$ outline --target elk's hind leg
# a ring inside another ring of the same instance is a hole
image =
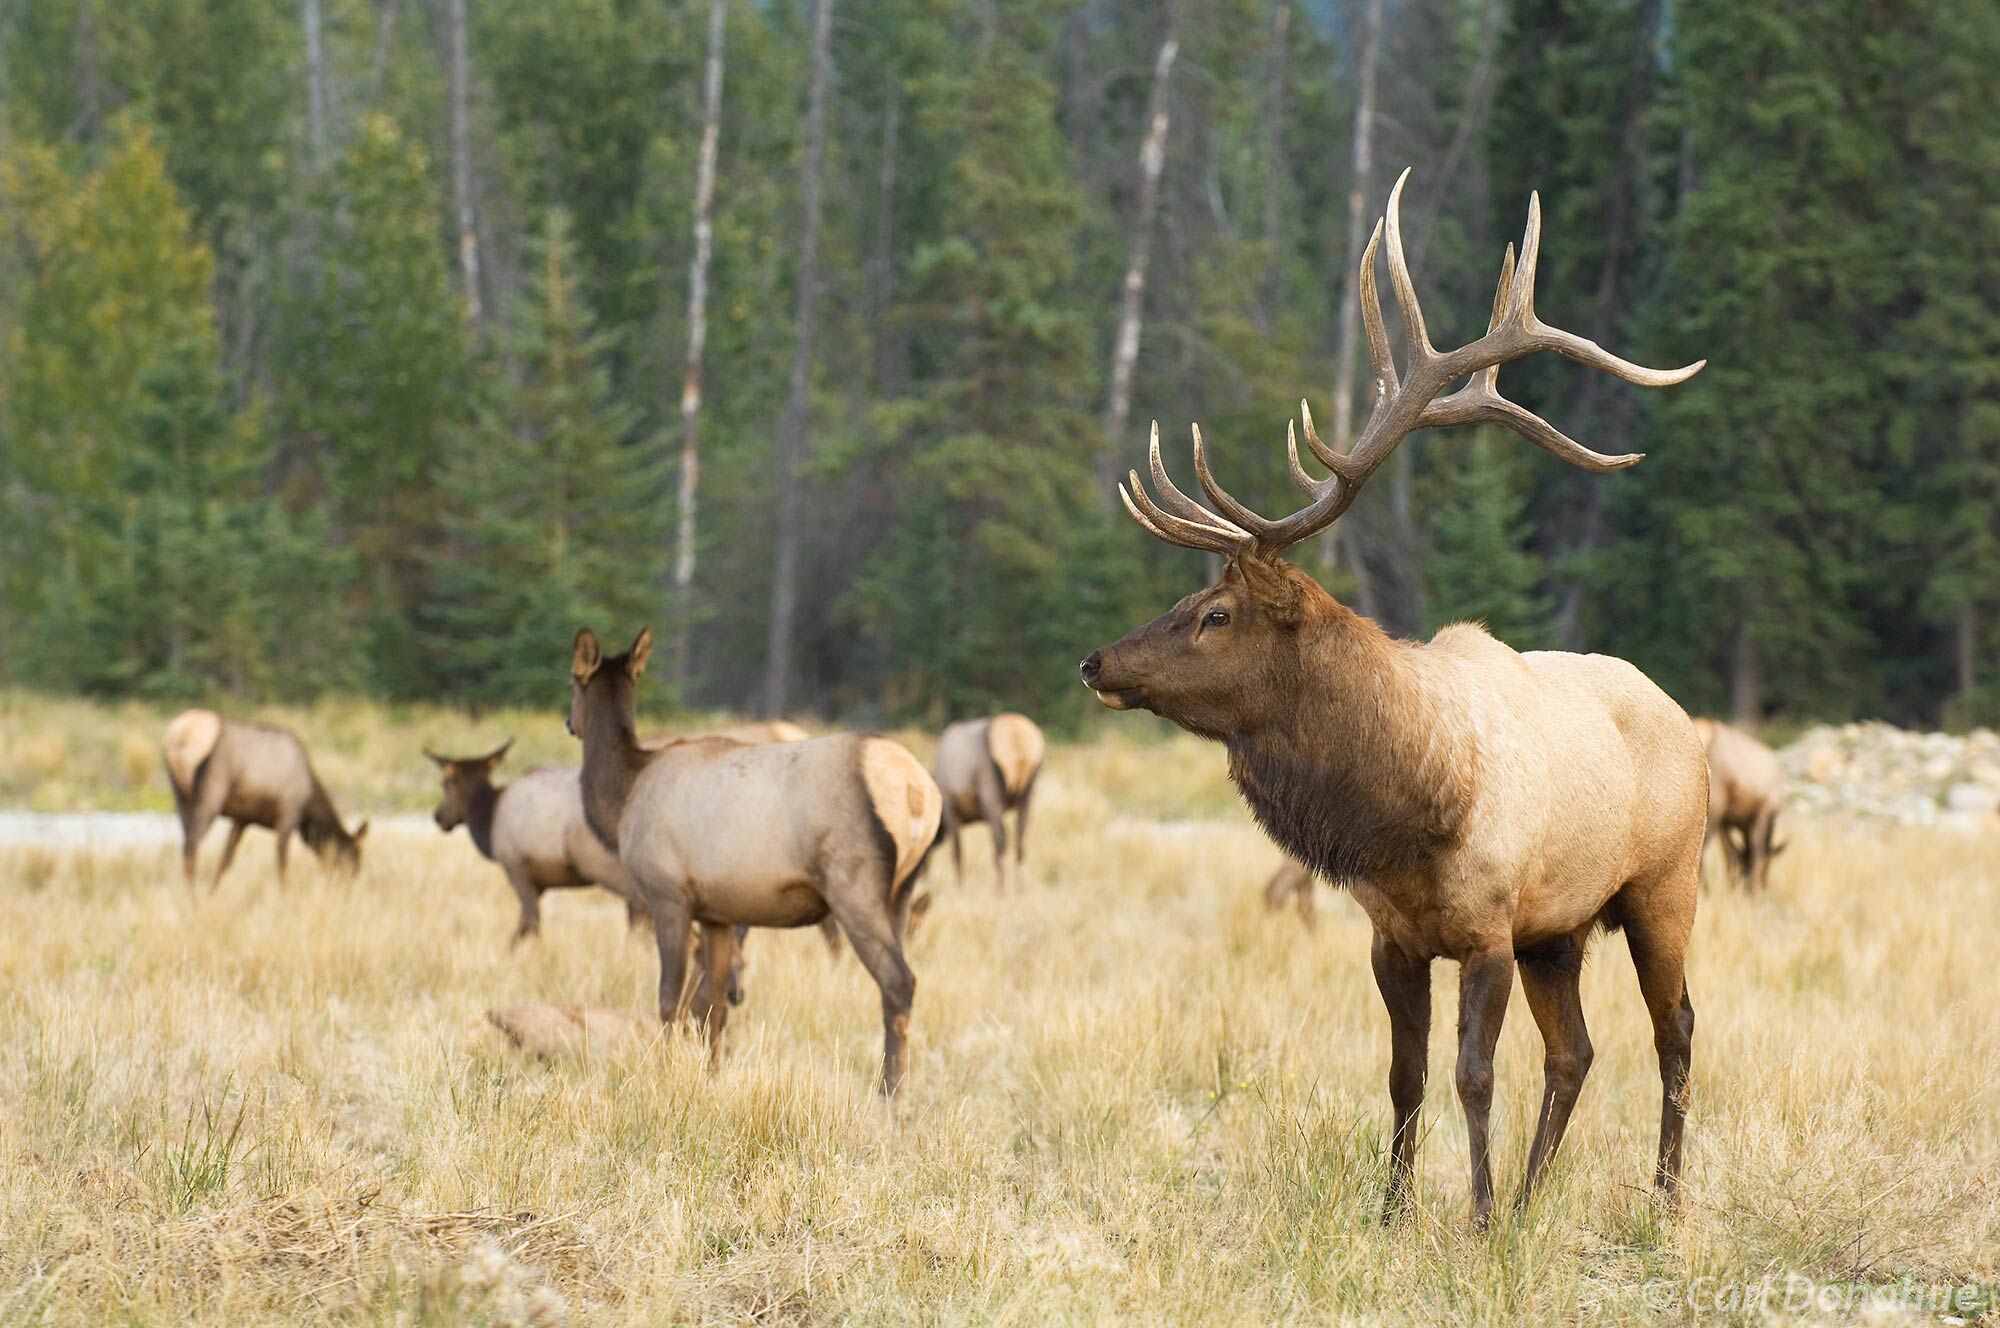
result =
[[[991,831],[998,892],[1004,894],[1008,886],[1008,875],[1006,859],[1007,839],[1004,788],[997,768],[989,761],[979,774],[976,790],[982,816]]]
[[[889,866],[873,859],[846,865],[830,885],[826,898],[856,955],[880,989],[884,1031],[881,1091],[886,1096],[895,1096],[907,1074],[909,1020],[917,980],[906,962],[897,932],[895,905],[890,901]]]
[[[1558,1150],[1575,1103],[1592,1064],[1593,1050],[1584,1018],[1579,989],[1587,934],[1567,937],[1556,946],[1516,956],[1525,995],[1545,1044],[1545,1091],[1519,1204],[1526,1205],[1543,1171]]]
[[[1682,1150],[1689,1085],[1694,1015],[1685,980],[1685,956],[1694,921],[1696,893],[1696,863],[1686,861],[1653,882],[1629,884],[1615,902],[1626,933],[1643,998],[1651,1018],[1662,1083],[1661,1123],[1655,1186],[1670,1201],[1678,1197],[1682,1166]]]

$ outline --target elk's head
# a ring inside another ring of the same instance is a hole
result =
[[[626,652],[606,658],[594,633],[588,627],[580,629],[574,639],[571,680],[571,698],[565,726],[572,736],[584,738],[592,716],[608,715],[628,729],[636,728],[636,685],[649,658],[652,641],[650,628],[643,629]]]
[[[350,832],[341,827],[338,821],[329,817],[321,830],[314,827],[319,824],[310,818],[300,825],[300,835],[321,861],[334,871],[350,877],[359,871],[361,856],[361,844],[368,832],[368,822],[364,819]]]
[[[510,738],[498,748],[484,756],[461,758],[441,756],[426,748],[424,754],[440,768],[443,782],[442,798],[434,811],[434,820],[442,831],[448,832],[466,821],[474,798],[480,791],[492,788],[492,776],[510,749],[514,739]]]
[[[1286,429],[1290,477],[1309,497],[1306,507],[1280,520],[1266,519],[1233,498],[1214,480],[1198,426],[1193,433],[1194,470],[1210,505],[1198,503],[1174,485],[1161,461],[1157,423],[1153,426],[1149,462],[1157,503],[1133,470],[1119,492],[1129,512],[1149,532],[1168,543],[1220,555],[1227,561],[1221,580],[1081,662],[1082,681],[1113,709],[1147,708],[1204,737],[1249,733],[1294,708],[1303,628],[1333,604],[1312,578],[1281,558],[1287,548],[1328,528],[1347,510],[1367,480],[1410,431],[1466,424],[1498,424],[1586,471],[1602,472],[1635,464],[1640,454],[1606,455],[1590,450],[1498,393],[1498,365],[1546,349],[1639,385],[1666,386],[1687,380],[1704,362],[1669,371],[1647,370],[1538,319],[1532,301],[1540,235],[1540,201],[1532,196],[1518,265],[1513,245],[1506,250],[1486,335],[1453,351],[1432,347],[1402,249],[1398,205],[1408,170],[1396,183],[1360,266],[1361,311],[1370,347],[1377,393],[1368,420],[1349,450],[1342,453],[1320,440],[1304,402],[1300,411],[1308,450],[1331,474],[1317,479],[1304,468],[1293,428]],[[1385,238],[1390,274],[1406,335],[1404,366],[1392,355],[1375,282],[1375,262]]]

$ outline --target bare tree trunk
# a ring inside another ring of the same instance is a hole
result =
[[[885,327],[886,314],[893,300],[895,199],[901,102],[901,87],[897,75],[891,74],[886,92],[881,163],[878,176],[878,194],[873,256],[870,263],[868,304],[874,337],[874,371],[878,390],[891,394],[900,388],[903,377],[903,357],[898,336]]]
[[[401,7],[401,0],[385,0],[377,19],[376,41],[371,66],[371,76],[367,104],[371,106],[378,100],[386,83],[389,63],[393,47],[394,36]]]
[[[696,564],[696,509],[699,478],[699,420],[702,398],[708,283],[713,237],[712,214],[723,80],[728,0],[710,0],[704,86],[704,121],[698,156],[693,221],[693,248],[688,285],[687,352],[681,399],[682,436],[677,494],[677,532],[674,571],[674,676],[684,690],[691,671],[690,637],[691,593]]]
[[[1504,0],[1484,0],[1475,62],[1463,86],[1458,117],[1448,145],[1412,227],[1411,271],[1423,273],[1425,252],[1436,233],[1438,219],[1446,203],[1463,184],[1460,172],[1480,131],[1488,126],[1495,78],[1498,37],[1504,15]],[[1396,605],[1392,615],[1398,628],[1411,634],[1423,631],[1427,618],[1427,588],[1423,565],[1423,542],[1414,511],[1415,464],[1422,441],[1421,436],[1409,438],[1392,453],[1389,464],[1390,513],[1395,574],[1390,581]]]
[[[1110,389],[1103,424],[1103,437],[1096,462],[1100,499],[1110,504],[1118,473],[1118,457],[1130,411],[1133,380],[1142,327],[1145,285],[1169,125],[1169,79],[1179,51],[1171,9],[1167,33],[1156,58],[1147,125],[1140,149],[1140,189],[1130,232],[1130,244],[1112,358]]]
[[[1601,344],[1611,341],[1618,309],[1620,270],[1634,237],[1654,48],[1660,16],[1660,0],[1646,0],[1636,17],[1637,36],[1632,53],[1619,155],[1609,193],[1604,245],[1590,324],[1584,335]],[[1580,576],[1564,587],[1556,617],[1557,644],[1563,650],[1584,650],[1583,618],[1588,587]],[[1572,552],[1587,554],[1598,547],[1604,537],[1604,485],[1593,483],[1584,485],[1582,513],[1572,526],[1578,532]],[[1590,446],[1603,448],[1602,440],[1593,440],[1602,411],[1602,375],[1585,375],[1572,414],[1574,435]]]
[[[763,701],[765,714],[782,714],[791,701],[792,657],[804,480],[800,472],[811,452],[809,402],[814,353],[821,184],[827,93],[830,80],[830,26],[834,0],[815,0],[810,78],[801,188],[802,216],[795,314],[795,339],[786,407],[778,438],[778,488],[777,525]]]
[[[484,322],[480,283],[480,264],[470,140],[468,35],[466,13],[468,0],[449,0],[448,20],[450,125],[455,213],[457,218],[459,258],[465,292],[467,317],[476,332]]]
[[[1731,706],[1733,722],[1740,726],[1753,726],[1762,721],[1763,709],[1761,663],[1751,625],[1754,611],[1747,601],[1740,611],[1732,648],[1731,669]]]
[[[95,0],[84,0],[79,9],[76,31],[76,54],[78,69],[78,112],[70,130],[71,136],[82,143],[93,143],[100,132],[102,116],[102,92],[100,74]]]
[[[1371,188],[1376,88],[1376,68],[1382,22],[1383,0],[1364,0],[1364,13],[1358,56],[1358,92],[1351,145],[1350,181],[1344,287],[1338,316],[1331,444],[1337,452],[1346,452],[1351,444],[1355,369],[1359,316],[1359,267],[1367,233],[1365,204]],[[1340,544],[1344,542],[1356,572],[1366,586],[1365,562],[1351,541],[1336,539],[1323,546],[1325,568],[1332,571]]]
[[[1273,14],[1270,64],[1266,75],[1269,83],[1265,113],[1266,129],[1263,213],[1264,267],[1260,283],[1257,317],[1259,329],[1268,331],[1277,317],[1282,271],[1281,192],[1285,172],[1283,142],[1289,29],[1293,0],[1276,0]]]
[[[307,68],[308,145],[312,170],[316,175],[324,172],[327,162],[327,103],[325,58],[323,42],[320,0],[301,0]]]
[[[1960,696],[1969,699],[1977,686],[1976,652],[1979,632],[1977,607],[1968,599],[1959,605],[1956,622],[1956,643],[1957,689]]]

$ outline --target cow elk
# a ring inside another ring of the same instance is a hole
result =
[[[1702,750],[1685,713],[1632,665],[1609,657],[1548,652],[1518,654],[1475,625],[1450,625],[1425,644],[1393,640],[1280,555],[1333,523],[1407,433],[1456,425],[1499,424],[1584,470],[1606,472],[1640,460],[1592,452],[1498,393],[1498,365],[1548,350],[1641,386],[1679,384],[1702,367],[1650,371],[1541,320],[1532,306],[1541,210],[1532,199],[1518,263],[1510,245],[1485,335],[1452,351],[1433,348],[1402,251],[1398,205],[1407,170],[1362,258],[1359,287],[1377,387],[1373,409],[1350,451],[1335,452],[1303,420],[1307,446],[1331,476],[1313,479],[1288,434],[1289,472],[1310,499],[1295,515],[1268,521],[1217,484],[1197,428],[1193,456],[1207,508],[1175,488],[1161,463],[1156,425],[1149,459],[1157,502],[1133,474],[1121,494],[1134,519],[1159,539],[1225,559],[1220,579],[1081,663],[1083,679],[1111,709],[1147,709],[1227,746],[1231,776],[1264,829],[1304,865],[1351,890],[1373,925],[1372,967],[1391,1019],[1393,1139],[1385,1218],[1401,1210],[1411,1184],[1429,1041],[1432,960],[1460,962],[1457,1086],[1468,1124],[1473,1222],[1483,1227],[1493,1207],[1488,1142],[1495,1048],[1517,972],[1546,1047],[1544,1093],[1520,1199],[1525,1203],[1558,1147],[1593,1057],[1578,990],[1585,948],[1596,930],[1624,928],[1654,1032],[1663,1090],[1655,1186],[1670,1203],[1678,1196],[1693,1020],[1683,969],[1694,916],[1707,794]],[[1405,330],[1405,364],[1395,364],[1375,288],[1375,257],[1384,247]]]
[[[225,719],[211,710],[185,710],[168,723],[163,738],[163,756],[184,836],[182,862],[185,879],[193,886],[198,845],[218,815],[231,819],[231,830],[210,888],[215,889],[232,862],[245,831],[251,824],[271,828],[276,836],[277,869],[281,883],[286,876],[289,838],[296,832],[323,862],[350,875],[358,868],[366,821],[348,832],[311,766],[305,747],[295,735],[281,728]]]
[[[1768,888],[1771,862],[1787,845],[1775,842],[1775,823],[1784,801],[1784,774],[1774,751],[1745,732],[1715,720],[1698,719],[1693,722],[1706,751],[1709,770],[1709,800],[1706,838],[1720,837],[1730,878],[1737,884],[1759,893]]]
[[[1274,912],[1289,904],[1295,908],[1302,923],[1309,928],[1315,924],[1314,875],[1309,867],[1288,854],[1266,883],[1263,894],[1266,910]]]
[[[881,737],[846,734],[750,747],[724,738],[690,738],[649,746],[636,736],[636,688],[652,648],[649,628],[624,653],[606,658],[593,632],[580,629],[573,644],[568,729],[583,742],[582,788],[585,814],[592,829],[615,850],[653,917],[660,958],[659,1007],[664,1022],[679,1018],[689,930],[698,923],[707,949],[705,973],[689,1011],[704,1022],[713,1058],[719,1055],[727,1005],[714,997],[735,949],[734,926],[793,928],[835,919],[880,990],[884,1029],[881,1089],[893,1096],[906,1075],[908,1026],[916,983],[902,947],[917,873],[935,840],[943,801],[927,770],[902,746]]]
[[[963,881],[963,864],[959,833],[964,824],[983,822],[990,828],[999,888],[1004,893],[1007,884],[1005,812],[1015,812],[1013,847],[1016,868],[1022,863],[1032,790],[1041,766],[1045,745],[1041,730],[1025,716],[1006,711],[993,717],[956,722],[943,730],[932,772],[944,798],[941,832],[950,842],[958,880]]]
[[[435,822],[446,834],[463,824],[479,854],[501,867],[519,903],[519,917],[510,944],[540,934],[539,896],[549,890],[600,886],[626,901],[628,923],[634,927],[646,921],[646,912],[615,853],[599,841],[584,819],[578,768],[543,767],[531,770],[504,785],[495,785],[492,777],[513,743],[511,739],[485,756],[448,758],[425,749],[425,755],[440,768],[443,782],[442,798],[433,813]]]

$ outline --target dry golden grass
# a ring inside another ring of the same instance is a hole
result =
[[[938,905],[917,939],[913,1079],[892,1115],[871,1094],[881,1037],[875,990],[851,957],[831,964],[814,933],[757,933],[721,1073],[683,1036],[588,1060],[522,1060],[480,1021],[487,1007],[533,1000],[649,1008],[655,961],[605,895],[551,896],[542,941],[508,952],[512,897],[464,838],[384,830],[351,884],[304,866],[281,891],[260,832],[219,895],[187,896],[168,848],[114,856],[0,848],[0,1323],[322,1323],[1685,1321],[1674,1287],[1700,1279],[1990,1283],[2000,1277],[2000,1039],[1988,965],[2000,950],[2000,841],[1797,826],[1769,898],[1705,897],[1690,973],[1698,1021],[1686,1212],[1669,1220],[1647,1198],[1659,1094],[1649,1035],[1621,938],[1600,941],[1584,987],[1599,1057],[1547,1193],[1482,1236],[1468,1229],[1463,1123],[1450,1091],[1454,974],[1441,966],[1417,1211],[1399,1228],[1375,1222],[1385,1170],[1387,1035],[1357,911],[1329,894],[1316,933],[1262,910],[1257,890],[1277,854],[1231,805],[1217,749],[1185,740],[1056,747],[1041,789],[1024,890],[996,899],[982,835],[970,835],[965,888],[933,862]],[[1539,1042],[1518,998],[1502,1046],[1495,1135],[1501,1186],[1517,1187],[1540,1084]],[[357,754],[421,741],[380,717],[353,725]],[[401,773],[363,769],[356,779],[389,789]]]

